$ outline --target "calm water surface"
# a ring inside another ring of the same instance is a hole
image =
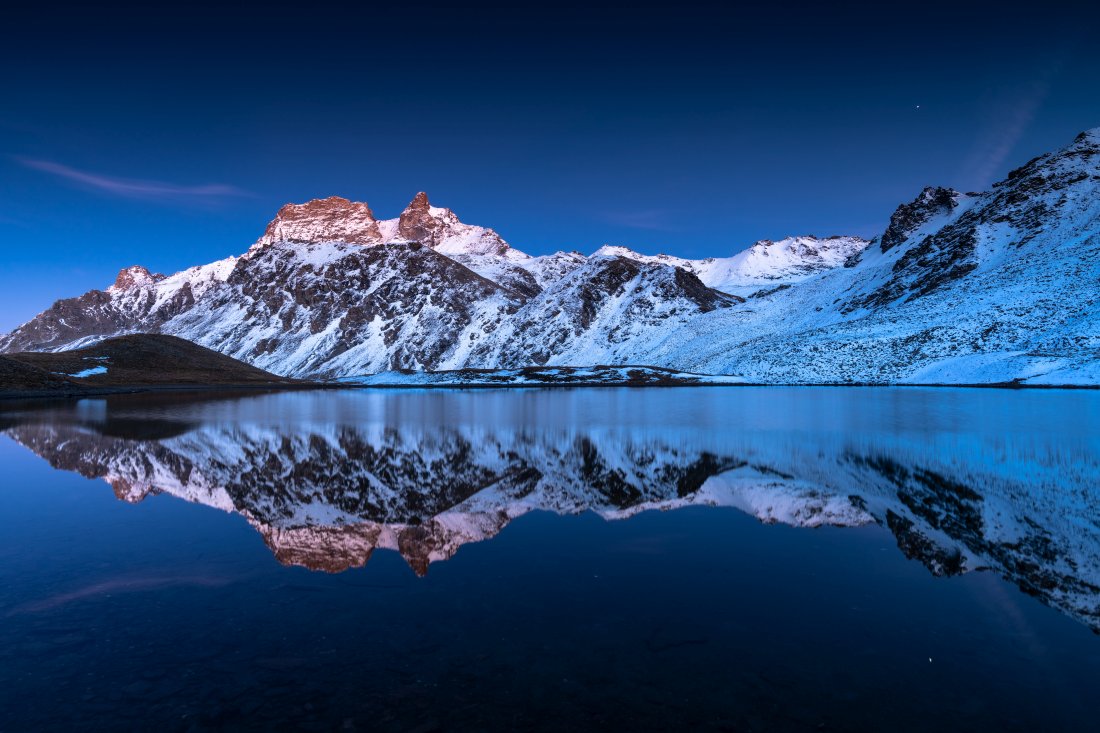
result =
[[[716,388],[495,391],[358,391],[239,396],[125,397],[51,405],[0,404],[0,715],[0,730],[627,730],[1095,730],[1100,701],[1100,393],[1069,391]]]

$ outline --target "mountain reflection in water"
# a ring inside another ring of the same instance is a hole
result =
[[[56,468],[107,481],[118,498],[134,504],[154,492],[244,515],[281,563],[334,573],[365,565],[377,548],[397,550],[419,576],[466,544],[489,539],[526,512],[595,513],[608,520],[624,519],[646,510],[698,506],[732,506],[766,521],[805,527],[879,524],[892,533],[900,550],[938,576],[988,569],[1100,633],[1100,452],[1098,393],[891,389],[768,389],[721,390],[599,390],[507,392],[317,392],[214,399],[123,397],[0,413],[0,429]]]

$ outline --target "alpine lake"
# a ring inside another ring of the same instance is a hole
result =
[[[1100,391],[927,388],[687,387],[555,389],[400,389],[124,395],[62,402],[0,402],[0,731],[433,731],[471,730],[966,731],[1096,731],[1100,701]]]

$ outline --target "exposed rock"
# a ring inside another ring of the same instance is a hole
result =
[[[399,237],[411,241],[417,241],[446,254],[484,255],[503,256],[509,253],[509,246],[498,234],[491,229],[465,224],[449,209],[431,206],[426,193],[420,191],[400,215],[397,230]]]
[[[120,271],[113,285],[109,288],[107,292],[117,292],[139,287],[150,286],[166,277],[161,274],[152,274],[145,268],[139,265],[134,265]]]
[[[312,200],[303,204],[287,204],[280,208],[275,218],[268,225],[264,233],[253,247],[257,248],[279,242],[303,243],[338,242],[366,245],[381,243],[382,239],[377,220],[366,202],[354,202],[344,198],[334,196],[329,198]]]
[[[960,193],[952,189],[937,187],[926,187],[911,203],[900,205],[891,216],[889,225],[880,239],[880,249],[885,252],[904,241],[914,231],[925,224],[934,217],[949,214],[958,204]]]

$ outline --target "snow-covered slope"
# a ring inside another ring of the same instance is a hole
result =
[[[223,287],[198,304],[160,325],[163,331],[176,334],[257,365],[265,364],[286,374],[337,376],[399,368],[421,369],[464,362],[468,351],[521,304],[514,294],[444,256],[418,244],[386,244],[366,248],[344,243],[288,245],[282,243],[263,248],[238,265]]]
[[[815,274],[839,267],[870,244],[862,238],[836,236],[822,239],[810,236],[798,236],[775,241],[762,240],[730,257],[693,260],[664,255],[647,256],[619,246],[605,246],[597,251],[597,255],[620,256],[642,262],[656,263],[679,267],[694,273],[707,286],[729,293],[747,297],[765,288],[794,284]]]
[[[697,277],[683,269],[641,262],[617,256],[594,256],[528,301],[476,346],[471,352],[467,365],[485,368],[551,364],[556,365],[629,364],[638,342],[652,343],[682,328],[685,322],[700,314],[730,308],[740,299],[703,286]]]
[[[643,364],[699,373],[732,374],[763,383],[871,382],[1097,384],[1100,357],[1100,129],[1083,133],[1067,148],[1031,161],[986,193],[970,194],[930,187],[896,210],[884,235],[869,243],[856,237],[798,237],[757,243],[729,257],[692,260],[607,247],[587,258],[573,251],[534,258],[512,247],[491,229],[462,223],[450,209],[433,206],[421,192],[397,219],[377,220],[367,204],[334,198],[284,206],[247,254],[165,277],[138,267],[126,268],[112,287],[62,301],[0,340],[0,352],[66,348],[106,336],[145,331],[179,335],[283,375],[345,377],[392,369],[502,368],[535,365]]]
[[[884,236],[862,252],[857,262],[751,302],[751,306],[723,322],[698,326],[713,340],[684,339],[670,346],[697,370],[735,373],[779,382],[866,381],[947,383],[1022,381],[1034,383],[1095,383],[1095,365],[1100,359],[1100,129],[1081,134],[1067,149],[1032,160],[985,194],[969,195],[926,189],[914,203],[901,208]]]

